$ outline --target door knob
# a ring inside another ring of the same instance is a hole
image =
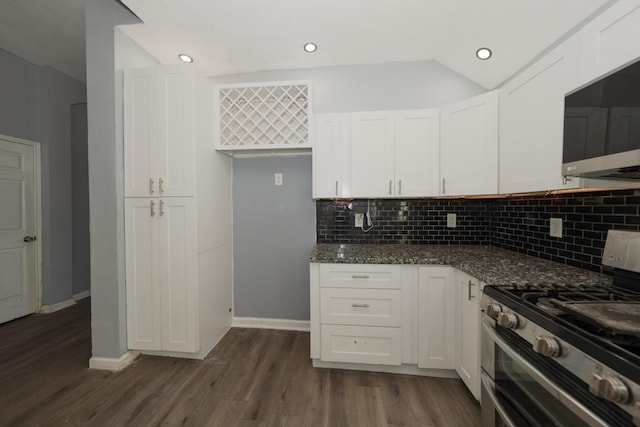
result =
[[[32,242],[36,240],[36,236],[25,236],[23,239],[24,242]]]

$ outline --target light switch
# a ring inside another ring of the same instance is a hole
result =
[[[275,173],[274,178],[274,184],[277,186],[282,186],[283,184],[283,174],[281,173]]]

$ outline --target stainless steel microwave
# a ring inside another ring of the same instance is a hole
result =
[[[577,91],[565,96],[562,175],[620,179],[640,179],[640,60],[598,80]]]

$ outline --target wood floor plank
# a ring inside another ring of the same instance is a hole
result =
[[[32,315],[0,326],[0,426],[174,426],[267,427],[480,426],[479,406],[459,380],[430,378],[367,372],[313,368],[309,356],[309,333],[298,332],[232,328],[204,361],[148,356],[142,356],[124,371],[115,373],[88,369],[88,360],[91,356],[90,301],[86,299],[67,309],[47,315]]]

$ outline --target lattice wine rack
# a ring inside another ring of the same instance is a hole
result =
[[[310,87],[308,82],[279,82],[275,84],[268,83],[252,84],[241,86],[218,86],[218,150],[234,150],[286,148],[310,148],[309,133],[310,99]]]

